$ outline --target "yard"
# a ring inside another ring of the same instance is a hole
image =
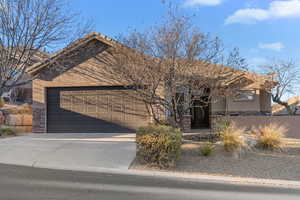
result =
[[[300,139],[284,138],[285,148],[281,151],[271,151],[255,148],[239,154],[238,156],[225,151],[221,145],[217,145],[211,155],[206,157],[200,154],[200,148],[206,144],[203,142],[184,142],[181,147],[182,154],[176,166],[168,169],[168,171],[174,172],[195,173],[214,175],[260,178],[269,179],[300,180]],[[131,166],[131,169],[144,170],[160,170],[160,169],[140,164],[135,160]]]

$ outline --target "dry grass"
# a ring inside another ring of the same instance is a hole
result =
[[[281,150],[284,146],[284,141],[283,139],[287,130],[285,127],[277,124],[269,124],[259,129],[256,134],[257,134],[257,140],[258,146],[268,150]]]
[[[244,139],[243,134],[244,136],[244,131],[241,129],[236,128],[233,126],[232,126],[225,128],[220,134],[222,142],[223,142],[224,149],[229,152],[240,152],[242,149],[247,147],[247,144]]]

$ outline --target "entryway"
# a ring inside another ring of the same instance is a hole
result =
[[[191,123],[191,128],[194,129],[199,129],[208,128],[210,127],[209,112],[210,108],[210,104],[206,102],[208,97],[202,97],[194,100],[193,103],[191,110],[191,118],[192,116]]]

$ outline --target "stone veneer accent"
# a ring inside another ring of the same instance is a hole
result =
[[[34,102],[33,103],[33,108],[32,112],[33,116],[32,128],[34,133],[42,133],[46,132],[46,105],[38,105],[38,103]]]
[[[185,115],[183,116],[182,125],[182,131],[185,132],[190,132],[191,130],[191,115]]]

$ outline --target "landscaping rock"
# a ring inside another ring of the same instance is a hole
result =
[[[14,115],[10,114],[12,115],[7,115],[6,119],[5,121],[6,125],[13,126],[31,126],[32,124],[32,115],[27,115],[29,114],[23,115]]]
[[[5,122],[5,117],[2,111],[0,111],[0,125],[3,125]]]
[[[198,133],[188,134],[184,134],[183,137],[185,140],[194,141],[198,141],[196,142],[203,141],[210,141],[214,142],[218,140],[219,139],[219,135],[215,134],[208,132],[210,133]]]
[[[244,140],[247,144],[249,148],[253,148],[257,145],[257,141],[252,137],[246,136],[241,136],[245,139]]]
[[[23,118],[22,126],[32,126],[32,115],[26,114],[27,115],[23,115],[22,114]]]

